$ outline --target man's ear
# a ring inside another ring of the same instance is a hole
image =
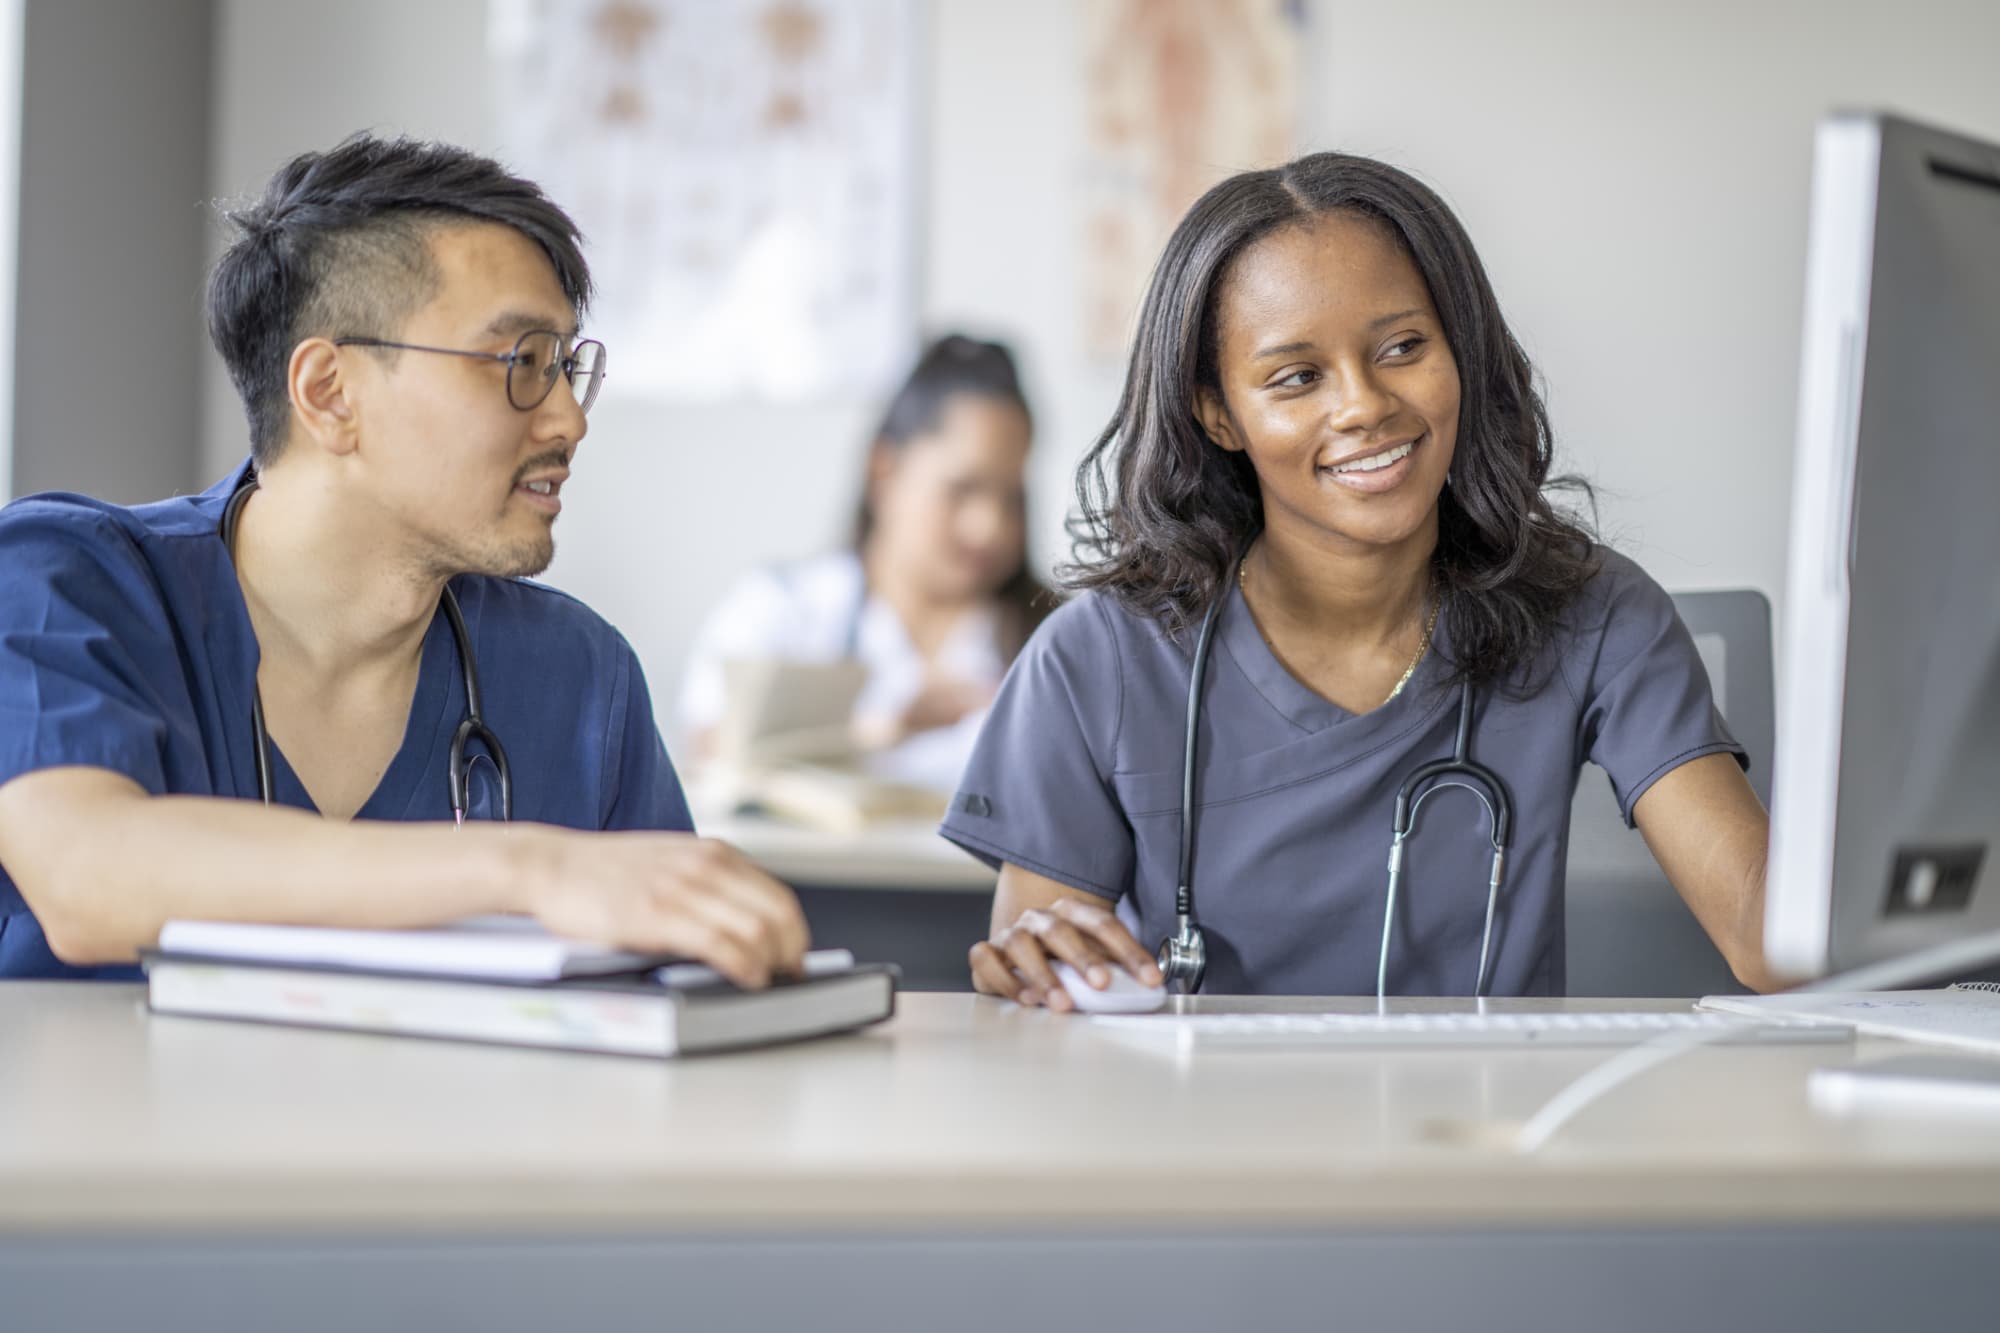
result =
[[[1211,442],[1226,451],[1241,452],[1245,447],[1234,418],[1220,392],[1206,385],[1196,389],[1195,413],[1198,423]]]
[[[328,453],[349,454],[358,444],[358,415],[353,395],[355,385],[348,373],[340,348],[328,339],[315,337],[301,341],[293,350],[287,369],[287,385],[296,436],[310,441]]]

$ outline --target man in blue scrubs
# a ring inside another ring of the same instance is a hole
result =
[[[526,912],[561,934],[699,957],[748,986],[800,966],[807,928],[791,894],[728,847],[696,838],[633,651],[616,631],[572,598],[522,580],[549,565],[554,523],[604,364],[602,349],[576,337],[591,286],[572,221],[534,185],[456,147],[362,136],[287,164],[257,203],[230,216],[239,233],[208,285],[209,332],[247,406],[253,457],[206,493],[127,509],[68,494],[31,497],[0,509],[0,977],[124,976],[167,919],[195,918],[381,927],[419,926],[484,912]],[[481,722],[453,762],[473,683]],[[511,822],[497,777],[502,753],[511,776]]]

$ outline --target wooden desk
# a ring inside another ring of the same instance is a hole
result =
[[[1584,1113],[1540,1157],[1513,1157],[1497,1135],[1607,1053],[1585,1050],[1220,1055],[1186,1063],[1106,1042],[1080,1021],[957,995],[908,994],[894,1023],[848,1039],[674,1064],[147,1017],[134,987],[0,982],[0,1328],[608,1327],[1007,1328],[1050,1321],[1063,1330],[1377,1326],[1560,1329],[1991,1327],[2000,1284],[2000,1125],[1821,1121],[1804,1104],[1808,1069],[1895,1045],[1699,1049],[1642,1077]]]

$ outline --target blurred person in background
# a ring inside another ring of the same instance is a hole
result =
[[[1033,419],[1008,348],[951,333],[931,343],[891,399],[869,453],[851,548],[756,572],[728,592],[695,639],[679,703],[679,723],[699,755],[712,756],[727,701],[724,664],[732,660],[858,661],[868,673],[851,720],[871,775],[945,791],[955,786],[988,705],[1012,659],[1053,604],[1050,595],[1029,569],[1026,551],[1025,471]]]

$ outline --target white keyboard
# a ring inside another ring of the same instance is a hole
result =
[[[1536,1046],[1626,1046],[1671,1033],[1700,1034],[1719,1044],[1790,1044],[1852,1041],[1854,1029],[1837,1023],[1748,1019],[1723,1012],[1667,1011],[1602,1012],[1207,1014],[1094,1015],[1087,1020],[1093,1029],[1115,1038],[1152,1045],[1209,1049],[1329,1049],[1345,1047]]]

